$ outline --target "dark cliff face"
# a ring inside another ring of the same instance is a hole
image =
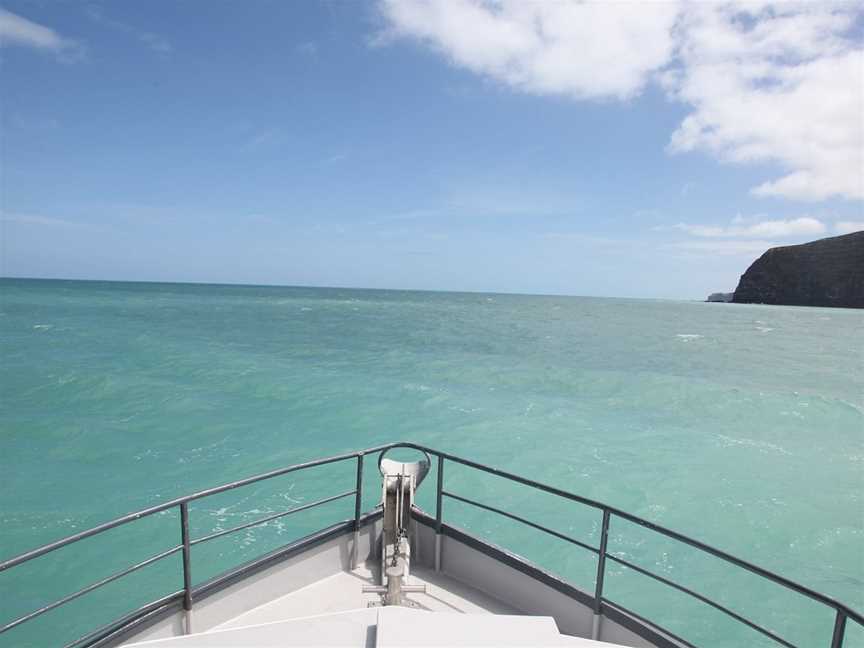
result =
[[[734,303],[760,303],[780,305],[795,305],[864,308],[864,231],[798,245],[772,248],[755,261],[742,276],[733,298]]]

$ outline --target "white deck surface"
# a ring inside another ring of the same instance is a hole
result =
[[[218,626],[217,630],[316,615],[360,609],[380,600],[379,595],[362,593],[362,586],[375,584],[373,572],[364,565],[351,572],[343,572],[317,582],[239,616]],[[427,593],[407,594],[406,598],[417,605],[417,609],[430,611],[481,614],[519,614],[516,610],[479,591],[433,571],[420,568],[412,571],[410,584],[427,585]]]
[[[560,635],[552,617],[432,612],[402,607],[376,607],[227,629],[132,644],[139,648],[283,648],[290,646],[350,646],[370,648],[449,647],[467,647],[568,646],[576,648],[616,648],[611,644]]]
[[[526,646],[567,646],[585,648],[608,648],[612,645],[559,634],[555,621],[550,617],[477,614],[442,613],[418,611],[409,608],[383,608],[377,624],[375,646],[386,647],[433,647],[438,646],[467,647]]]
[[[491,597],[441,574],[418,568],[412,575],[411,584],[427,586],[427,593],[410,594],[407,598],[416,605],[409,607],[391,607],[369,606],[379,601],[378,594],[363,594],[362,586],[374,584],[373,572],[364,566],[352,572],[342,572],[291,593],[231,619],[207,632],[131,644],[143,648],[272,648],[294,646],[422,647],[441,646],[463,647],[522,646],[569,646],[585,648],[609,648],[615,645],[560,634],[552,617],[522,615]]]
[[[371,608],[351,611],[228,629],[130,644],[129,647],[154,648],[276,648],[303,646],[315,647],[328,646],[374,647],[377,610]]]

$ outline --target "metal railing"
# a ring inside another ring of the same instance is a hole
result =
[[[780,645],[796,648],[794,644],[723,605],[687,587],[608,552],[607,548],[610,524],[614,518],[620,518],[697,549],[831,608],[835,614],[830,647],[842,648],[847,621],[852,620],[864,627],[864,616],[841,602],[777,574],[693,538],[603,503],[587,498],[520,476],[450,454],[408,443],[399,445],[425,451],[438,458],[438,491],[436,517],[436,532],[442,532],[443,498],[447,497],[506,517],[592,552],[598,556],[593,605],[595,614],[602,613],[606,602],[642,621],[648,623],[670,635],[674,635],[654,622],[643,618],[604,596],[603,590],[607,561],[614,562],[651,578],[706,604],[767,637]],[[598,510],[602,516],[600,522],[600,547],[594,547],[577,539],[511,513],[445,490],[443,480],[445,460],[449,461],[533,488]],[[676,636],[677,641],[690,645],[686,640]]]
[[[426,452],[438,459],[436,492],[435,531],[440,534],[448,529],[443,519],[443,502],[445,497],[503,516],[567,542],[598,556],[594,595],[592,599],[594,613],[600,615],[611,606],[687,645],[693,645],[654,622],[644,618],[605,597],[603,590],[607,561],[611,561],[688,595],[758,632],[781,645],[794,648],[794,644],[723,605],[683,585],[608,552],[609,527],[615,518],[623,519],[716,557],[833,609],[835,617],[830,647],[842,648],[848,619],[864,627],[864,616],[842,603],[779,575],[699,541],[611,506],[511,473],[413,443],[393,443],[294,465],[191,494],[110,521],[0,562],[0,573],[90,537],[164,511],[178,509],[180,516],[180,544],[99,580],[38,609],[17,618],[0,627],[0,635],[95,590],[178,552],[182,552],[183,589],[161,598],[115,621],[69,643],[68,647],[93,645],[112,632],[131,625],[160,606],[180,600],[185,611],[192,611],[196,589],[193,585],[191,547],[299,512],[352,496],[355,500],[353,520],[345,520],[357,535],[361,526],[364,456],[396,448],[407,448]],[[191,538],[189,504],[194,501],[254,483],[319,466],[352,460],[356,462],[356,484],[354,489],[197,538]],[[597,547],[517,515],[446,490],[443,485],[445,460],[539,490],[549,494],[593,508],[600,512],[600,543]]]
[[[374,448],[361,452],[344,454],[294,465],[198,492],[171,500],[162,504],[123,516],[24,553],[0,563],[0,573],[7,570],[93,536],[156,514],[174,509],[179,510],[180,524],[180,544],[97,581],[42,607],[6,623],[0,627],[0,635],[99,588],[181,551],[182,553],[183,590],[165,597],[165,601],[173,600],[182,595],[183,610],[191,611],[193,604],[193,596],[191,547],[223,536],[351,496],[355,497],[354,529],[359,529],[362,504],[362,474],[364,454],[379,451],[383,448]],[[357,480],[355,489],[347,491],[227,529],[218,531],[195,539],[191,538],[189,504],[194,501],[258,482],[311,468],[351,460],[356,461]],[[100,635],[119,623],[118,621],[70,642],[67,646],[82,646],[98,639]],[[162,598],[141,609],[149,609]]]

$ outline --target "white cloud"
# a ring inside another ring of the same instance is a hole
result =
[[[824,233],[827,229],[823,222],[817,219],[809,217],[802,217],[794,219],[761,221],[749,224],[743,224],[745,219],[737,218],[728,226],[707,225],[679,223],[672,227],[697,237],[714,238],[749,238],[772,237],[785,237],[803,235],[816,235]]]
[[[0,46],[15,45],[50,51],[65,59],[70,60],[81,55],[82,51],[80,44],[73,40],[62,37],[52,29],[31,21],[16,14],[0,8]]]
[[[851,33],[862,11],[858,3],[740,2],[564,2],[523,2],[519,0],[381,0],[379,6],[388,26],[384,38],[414,38],[443,54],[454,64],[527,93],[564,95],[576,99],[627,99],[639,94],[647,84],[657,81],[671,99],[687,104],[691,111],[670,138],[671,152],[704,151],[731,163],[769,162],[782,166],[784,175],[753,187],[755,195],[817,200],[836,197],[864,199],[864,49]]]
[[[389,25],[389,36],[416,38],[438,50],[458,65],[525,91],[540,94],[562,94],[577,98],[629,98],[639,93],[647,81],[649,74],[667,64],[674,47],[672,30],[678,11],[676,2],[641,3],[523,2],[519,0],[484,2],[469,0],[385,0],[379,5]]]
[[[839,221],[835,223],[834,229],[839,234],[845,234],[860,231],[864,231],[864,221]]]
[[[736,4],[694,3],[681,16],[677,68],[665,75],[665,85],[671,96],[690,105],[692,110],[672,136],[670,148],[673,152],[704,150],[733,163],[776,162],[788,172],[781,177],[761,184],[751,190],[757,195],[816,201],[832,197],[864,198],[864,53],[847,32],[853,27],[857,13],[854,5],[822,4]]]

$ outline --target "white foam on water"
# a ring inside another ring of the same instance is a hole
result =
[[[780,412],[781,417],[782,416],[791,416],[802,420],[805,418],[803,414],[799,412],[793,410],[791,411],[787,411],[785,410]]]
[[[699,339],[703,338],[705,336],[698,334],[676,334],[676,337],[685,342],[690,342]]]
[[[416,383],[406,383],[402,385],[402,389],[407,391],[428,392],[433,389],[429,386],[424,384]]]
[[[719,433],[717,437],[721,442],[724,447],[732,447],[736,446],[752,448],[764,453],[771,453],[791,456],[792,453],[777,445],[769,442],[750,439],[740,439],[727,436]]]
[[[757,330],[764,333],[769,332],[774,330],[775,329],[771,327],[761,326],[757,326],[756,329]]]

